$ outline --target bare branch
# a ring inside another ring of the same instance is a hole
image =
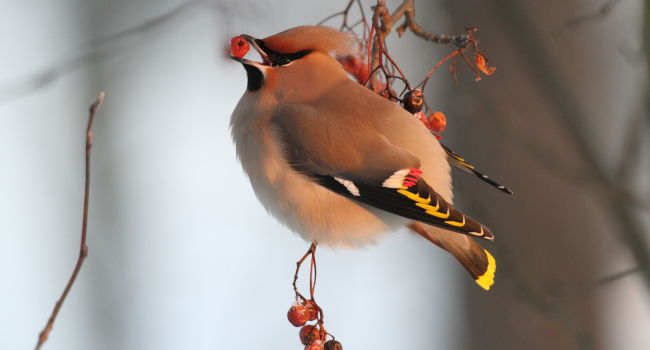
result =
[[[402,25],[397,29],[399,36],[402,36],[406,29],[409,29],[415,35],[425,40],[439,44],[445,44],[452,43],[458,47],[462,47],[467,43],[468,35],[448,35],[431,33],[423,29],[415,20],[415,11],[414,0],[405,0],[403,4],[397,9],[391,18],[394,24],[404,14],[405,19]]]
[[[93,143],[93,136],[92,127],[95,115],[101,106],[105,96],[105,92],[100,92],[95,101],[90,107],[86,131],[85,154],[85,180],[82,221],[81,236],[79,254],[75,267],[64,289],[62,294],[56,303],[44,329],[40,332],[37,344],[35,349],[39,350],[47,340],[52,329],[57,316],[80,271],[84,261],[88,254],[88,247],[86,243],[87,239],[87,229],[89,205],[90,183],[90,154]]]

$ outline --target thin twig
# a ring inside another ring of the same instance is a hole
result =
[[[331,19],[336,18],[334,17],[342,16],[346,14],[346,11],[343,11],[335,13],[331,15],[330,15],[319,22],[318,21],[317,25],[322,25]]]
[[[37,344],[35,349],[39,350],[47,340],[49,335],[53,328],[54,323],[62,306],[78,275],[84,261],[88,254],[88,247],[86,243],[87,237],[87,230],[89,203],[90,185],[90,155],[93,144],[93,136],[92,127],[94,118],[104,99],[105,94],[102,90],[97,97],[94,103],[90,106],[86,132],[85,153],[85,180],[82,223],[79,255],[76,264],[67,284],[64,289],[62,294],[56,303],[44,329],[40,332]]]
[[[308,257],[313,255],[316,249],[316,246],[313,242],[308,250],[299,261],[297,261],[296,265],[296,269],[292,285],[297,297],[304,301],[307,299],[300,293],[299,292],[297,286],[297,281],[299,276],[299,272],[302,264],[305,260]],[[310,288],[311,286],[311,281],[310,283]]]
[[[402,15],[405,19],[403,24],[398,27],[397,31],[400,37],[401,37],[407,28],[409,30],[415,35],[425,40],[438,44],[447,44],[451,43],[459,47],[463,47],[467,43],[468,35],[453,35],[437,34],[426,31],[415,21],[415,11],[414,0],[404,0],[404,1],[391,17],[391,21],[394,23],[398,21]]]
[[[121,52],[127,39],[154,31],[168,24],[182,15],[186,14],[197,5],[205,3],[199,0],[190,0],[175,7],[169,11],[135,26],[98,39],[81,46],[76,52],[44,69],[15,80],[0,83],[0,103],[12,100],[36,91],[49,85],[64,75],[77,71],[86,67],[106,60]]]
[[[316,256],[317,244],[312,242],[308,250],[296,264],[296,269],[292,283],[296,299],[296,303],[301,304],[309,303],[310,307],[315,308],[317,315],[315,319],[318,327],[323,336],[328,335],[334,338],[334,336],[327,331],[324,326],[324,312],[321,306],[316,302],[315,295],[316,282],[317,278]],[[310,260],[309,283],[309,294],[310,298],[308,299],[298,291],[297,282],[301,266],[309,256]]]
[[[451,59],[460,54],[459,50],[455,51],[454,51],[444,58],[437,63],[427,74],[424,80],[417,85],[416,88],[420,88],[424,90],[428,81],[439,67],[446,62]]]
[[[355,39],[358,43],[360,47],[364,47],[366,45],[365,40],[367,32],[368,34],[369,27],[367,23],[365,13],[362,5],[360,0],[349,0],[349,1],[344,10],[340,12],[334,14],[327,17],[317,24],[320,25],[333,18],[340,16],[342,16],[342,22],[339,30],[350,33]],[[358,6],[358,10],[361,18],[356,22],[352,24],[349,24],[349,20],[350,12],[355,2]],[[363,24],[363,32],[361,36],[358,35],[354,29],[354,28],[360,24]]]

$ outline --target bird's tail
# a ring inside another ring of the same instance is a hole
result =
[[[412,222],[408,227],[431,242],[451,253],[466,269],[478,285],[487,291],[494,283],[494,279],[496,268],[496,262],[492,255],[472,238],[468,236],[445,230],[432,226],[417,222]]]

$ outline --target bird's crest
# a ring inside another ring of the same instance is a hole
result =
[[[351,54],[357,50],[354,38],[350,35],[335,29],[324,26],[299,26],[284,31],[269,37],[263,39],[264,44],[271,50],[282,53],[291,53],[305,50],[318,51],[329,54],[334,54],[338,56],[346,56]]]

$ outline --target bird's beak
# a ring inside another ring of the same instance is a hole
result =
[[[231,56],[230,58],[236,61],[244,64],[255,65],[259,65],[270,66],[271,63],[269,59],[269,55],[267,53],[262,47],[262,41],[249,35],[243,34],[239,36],[243,38],[259,53],[262,59],[262,62],[257,62],[253,61],[243,58]]]

